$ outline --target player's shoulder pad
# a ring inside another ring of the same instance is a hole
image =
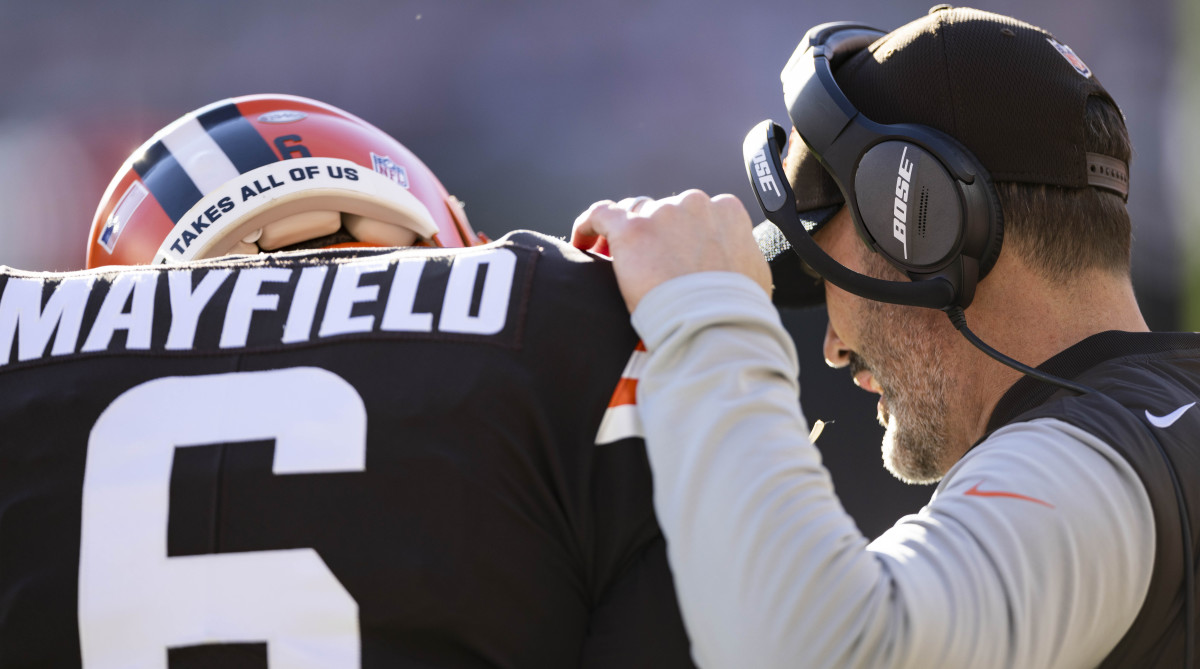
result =
[[[501,244],[511,244],[517,246],[534,249],[539,255],[559,258],[573,262],[598,262],[609,263],[609,259],[599,255],[578,249],[562,238],[550,236],[539,232],[527,230],[516,230],[505,235],[492,243]]]

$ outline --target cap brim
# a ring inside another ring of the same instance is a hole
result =
[[[781,230],[768,220],[754,227],[754,236],[770,268],[774,287],[772,301],[777,307],[798,308],[815,306],[825,304],[825,291],[823,283],[793,248]],[[831,220],[841,207],[838,205],[799,213],[798,217],[804,228],[810,234],[814,233]]]

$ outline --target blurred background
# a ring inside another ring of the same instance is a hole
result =
[[[157,130],[185,112],[222,98],[253,93],[294,93],[334,104],[392,133],[426,162],[466,207],[473,225],[493,237],[518,227],[567,236],[574,217],[595,200],[637,195],[666,196],[695,186],[713,194],[730,191],[756,210],[739,155],[744,134],[763,118],[786,119],[778,73],[807,27],[832,20],[854,20],[890,30],[927,12],[929,0],[625,0],[540,2],[507,0],[268,1],[262,0],[47,2],[0,1],[0,263],[28,270],[81,268],[90,220],[109,180],[130,152]],[[1189,297],[1200,275],[1186,259],[1197,257],[1200,189],[1192,185],[1186,166],[1200,151],[1193,111],[1200,96],[1200,45],[1177,37],[1200,27],[1198,0],[981,0],[972,6],[1011,15],[1046,28],[1079,54],[1124,109],[1136,148],[1129,205],[1135,222],[1135,286],[1152,329],[1196,329],[1200,310]],[[825,313],[817,310],[784,314],[802,355],[803,406],[810,419],[832,421],[819,442],[844,504],[871,538],[901,515],[919,509],[933,488],[903,486],[881,469],[874,396],[853,387],[846,372],[827,369],[820,358]]]

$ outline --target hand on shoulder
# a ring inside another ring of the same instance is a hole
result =
[[[666,199],[630,198],[617,202],[606,200],[595,203],[575,220],[571,242],[578,248],[607,253],[613,257],[614,268],[622,294],[631,313],[649,291],[668,280],[694,272],[725,271],[742,273],[758,283],[769,295],[771,291],[770,271],[753,237],[751,219],[739,199],[726,193],[711,198],[702,191],[692,189]]]

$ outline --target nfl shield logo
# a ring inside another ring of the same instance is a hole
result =
[[[126,223],[146,198],[149,192],[139,181],[133,181],[120,200],[108,218],[97,239],[98,243],[109,253],[113,253],[115,245]]]
[[[1046,39],[1072,66],[1075,70],[1085,77],[1090,79],[1091,75],[1090,68],[1077,56],[1069,46],[1062,44],[1051,38]]]
[[[409,188],[409,183],[406,170],[404,167],[397,164],[388,156],[381,156],[372,152],[373,170],[387,177],[405,188]]]

